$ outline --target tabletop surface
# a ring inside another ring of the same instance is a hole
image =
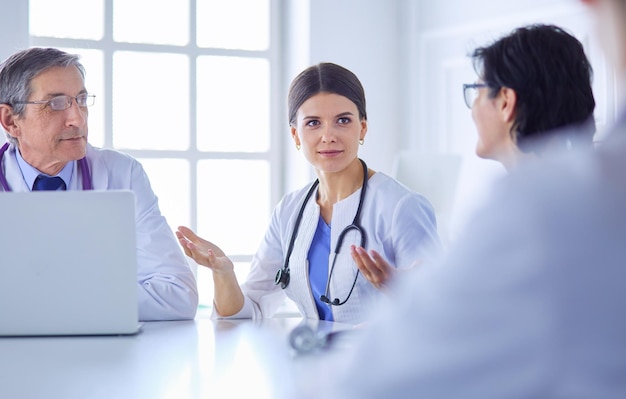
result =
[[[328,332],[350,330],[350,325],[297,318],[276,318],[261,320],[214,320],[198,317],[191,321],[145,322],[140,333],[133,336],[22,337],[14,338],[0,338],[0,398],[230,398],[281,398],[281,389],[301,354],[290,343],[295,328],[313,331],[316,337],[324,337]]]

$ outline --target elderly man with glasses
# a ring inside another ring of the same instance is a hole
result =
[[[95,96],[85,89],[85,71],[77,56],[52,48],[31,48],[14,54],[0,65],[0,122],[6,133],[8,141],[0,149],[0,191],[63,190],[132,190],[135,196],[135,210],[137,253],[138,307],[140,320],[169,320],[194,318],[197,309],[198,297],[195,279],[165,219],[160,212],[157,198],[152,190],[147,176],[139,162],[127,155],[111,150],[94,148],[88,144],[88,107],[94,104]]]

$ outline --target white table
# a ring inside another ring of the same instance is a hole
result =
[[[302,357],[290,348],[288,336],[292,329],[305,322],[317,331],[346,330],[349,325],[325,322],[304,321],[300,318],[277,318],[260,321],[244,320],[211,320],[204,316],[191,321],[145,323],[140,334],[135,336],[51,337],[0,338],[0,398],[66,398],[151,398],[281,398],[281,383],[289,383],[289,375]]]

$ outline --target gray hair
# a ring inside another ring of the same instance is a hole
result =
[[[18,101],[26,101],[32,93],[30,84],[32,80],[41,73],[46,70],[53,67],[68,67],[73,65],[78,69],[82,76],[83,80],[85,79],[85,70],[83,66],[79,61],[79,55],[70,54],[54,48],[29,48],[13,54],[0,65],[0,103],[3,104],[11,105],[16,115],[23,115],[25,108],[25,104],[19,104]],[[8,140],[14,144],[17,144],[15,138],[6,133]]]

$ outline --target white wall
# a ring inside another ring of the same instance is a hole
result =
[[[353,71],[360,79],[365,89],[366,96],[369,128],[365,143],[360,152],[361,157],[374,169],[386,171],[391,170],[391,163],[399,144],[398,140],[401,130],[399,110],[402,99],[399,92],[400,82],[400,57],[398,21],[400,15],[399,2],[386,0],[314,0],[311,9],[311,21],[324,21],[324,23],[311,23],[311,63],[326,61],[335,62]]]
[[[290,38],[286,50],[289,61],[285,78],[285,88],[294,76],[307,66],[321,62],[333,62],[348,68],[358,76],[364,87],[366,95],[369,128],[365,143],[358,153],[372,169],[390,173],[395,155],[402,144],[400,140],[403,123],[400,111],[404,105],[402,76],[404,64],[399,62],[402,58],[402,33],[403,25],[399,23],[403,10],[403,1],[375,0],[313,0],[288,2],[292,6],[297,2],[301,12],[291,9],[288,20],[291,27]],[[294,176],[289,188],[302,185],[303,181],[311,180],[312,172],[309,167],[302,166],[305,162],[301,154],[294,155],[293,143],[289,141],[285,144],[290,165],[294,165],[301,174]]]

